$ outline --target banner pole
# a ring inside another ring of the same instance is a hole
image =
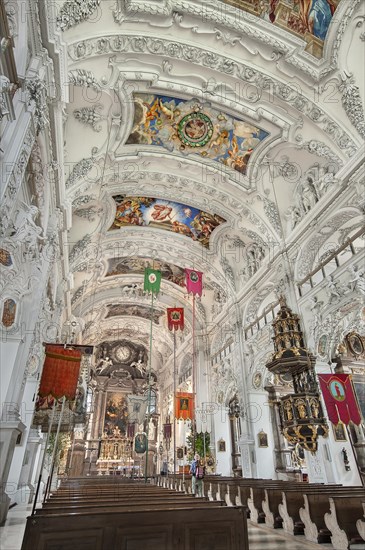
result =
[[[56,435],[52,454],[51,465],[51,472],[49,476],[48,477],[47,482],[43,503],[45,503],[47,496],[50,492],[53,474],[54,464],[56,452],[56,449],[58,445],[58,440],[63,414],[66,398],[67,397],[63,396],[62,406],[58,423]]]
[[[51,431],[54,419],[55,411],[57,403],[57,399],[54,399],[54,403],[53,405],[51,418],[48,429],[45,445],[44,451],[41,464],[39,477],[38,481],[32,510],[31,514],[32,516],[35,514],[35,510],[38,496],[42,479],[42,474],[49,441]]]
[[[196,398],[196,381],[195,348],[195,293],[193,293],[193,314],[192,325],[193,323],[192,332],[192,340],[193,338],[192,347],[193,351],[192,374],[192,391],[194,402],[194,417],[191,422],[193,439],[193,454],[195,457],[196,445],[196,425],[195,420]]]
[[[174,395],[173,400],[174,422],[174,435],[173,444],[174,472],[174,477],[176,474],[176,332],[174,329],[173,336],[174,334],[173,343],[174,350],[173,355],[173,388]]]
[[[183,486],[184,488],[185,480],[185,448],[186,434],[185,423],[185,419],[183,422],[184,427],[183,432]]]
[[[150,332],[150,354],[149,358],[148,381],[148,389],[147,412],[147,416],[146,437],[147,441],[146,442],[146,448],[145,469],[145,483],[147,483],[148,454],[149,448],[149,426],[150,414],[151,392],[151,380],[152,358],[152,347],[153,325],[153,312],[154,292],[152,292],[151,307]]]

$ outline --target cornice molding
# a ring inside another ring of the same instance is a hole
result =
[[[165,58],[182,60],[228,76],[250,84],[263,92],[271,95],[284,105],[293,107],[301,117],[306,117],[319,127],[327,136],[347,157],[351,157],[356,151],[360,144],[355,142],[328,113],[298,90],[281,81],[237,60],[221,55],[215,51],[187,44],[180,40],[174,40],[164,39],[141,34],[137,37],[132,34],[126,33],[122,34],[111,34],[73,42],[68,47],[69,55],[73,61],[78,62],[102,55],[114,53],[119,54],[131,53],[146,54]],[[214,93],[209,97],[214,101]],[[242,112],[237,115],[242,116]]]
[[[288,65],[287,72],[290,67],[294,68],[302,79],[309,76],[315,83],[337,68],[339,51],[344,33],[355,10],[362,0],[353,0],[342,2],[336,10],[336,17],[332,20],[324,47],[324,56],[319,60],[305,51],[306,43],[303,39],[256,16],[227,4],[212,0],[209,4],[195,0],[138,0],[116,0],[116,5],[113,14],[114,20],[117,24],[121,24],[125,21],[135,20],[137,15],[141,20],[145,16],[150,25],[163,27],[176,25],[190,30],[195,33],[201,32],[215,34],[217,39],[235,43],[239,42],[247,49],[247,38],[251,39],[258,45],[269,46],[272,50],[272,60],[278,65]],[[184,16],[195,17],[198,23],[189,24],[184,22]],[[210,29],[199,30],[203,22],[212,25]],[[229,31],[225,35],[218,26]],[[158,20],[154,20],[154,16],[159,16]],[[257,48],[255,53],[262,53]]]

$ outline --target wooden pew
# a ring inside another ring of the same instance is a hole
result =
[[[28,518],[22,550],[50,550],[56,548],[60,550],[114,550],[118,549],[139,550],[144,547],[150,550],[190,550],[202,550],[208,547],[213,550],[248,550],[247,532],[244,528],[243,509],[223,507],[207,509],[203,506],[195,509],[165,509],[157,512],[153,510],[90,513],[70,515],[62,514],[51,516],[38,515],[34,518]]]
[[[307,491],[309,492],[303,494],[303,498],[304,506],[300,508],[299,515],[304,525],[304,533],[307,540],[317,543],[325,543],[330,542],[331,533],[328,529],[325,523],[324,516],[329,510],[329,497],[328,493],[324,491],[316,493]]]
[[[326,526],[331,532],[331,542],[336,550],[346,550],[352,544],[361,543],[363,539],[360,535],[356,527],[357,522],[361,517],[363,513],[364,489],[352,492],[346,495],[335,494],[329,497],[329,504],[330,510],[325,514],[324,519]]]
[[[124,499],[119,493],[119,500],[115,503],[115,487],[109,485],[110,491],[102,491],[109,501],[104,503],[103,498],[95,494],[95,488],[89,483],[81,483],[72,485],[74,497],[66,497],[71,485],[64,485],[58,495],[58,490],[35,515],[28,518],[23,542],[22,550],[76,550],[110,550],[126,548],[130,550],[139,550],[143,545],[150,550],[170,550],[174,547],[178,550],[203,550],[208,546],[213,550],[248,550],[247,526],[244,507],[226,507],[217,502],[208,502],[181,494],[174,494],[172,500],[169,491],[156,489],[155,493],[151,492],[150,487],[136,486],[132,492],[127,487]]]

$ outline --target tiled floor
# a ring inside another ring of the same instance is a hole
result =
[[[261,526],[257,527],[249,523],[249,550],[319,550],[332,549],[332,544],[326,544],[316,545],[305,540],[304,536],[300,536],[292,537],[283,535],[281,530],[272,530]],[[19,505],[10,510],[4,527],[0,527],[0,550],[20,550],[22,542],[25,526],[25,520],[31,511],[31,506]]]
[[[333,549],[332,544],[325,544],[317,545],[306,540],[304,536],[299,535],[294,537],[284,534],[282,529],[273,530],[260,525],[259,527],[248,522],[249,546],[249,550],[306,550]]]

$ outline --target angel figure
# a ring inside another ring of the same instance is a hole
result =
[[[358,290],[361,294],[365,295],[365,281],[364,272],[360,270],[359,270],[357,266],[350,266],[348,270],[351,274],[351,278],[348,284],[348,288],[352,291]]]
[[[141,375],[143,378],[145,375],[145,366],[141,357],[139,357],[137,362],[135,362],[135,361],[130,364],[131,367],[135,367],[136,369]]]
[[[339,301],[342,297],[342,295],[338,287],[338,283],[335,283],[331,274],[328,278],[327,283],[327,289],[329,296],[329,302],[331,303],[334,301]]]
[[[108,357],[104,357],[106,358],[102,358],[99,364],[96,369],[96,372],[99,376],[106,371],[109,367],[113,365],[113,361]]]
[[[21,203],[24,208],[16,210],[15,219],[11,235],[13,237],[20,242],[26,244],[29,249],[32,250],[37,248],[40,242],[44,241],[44,237],[42,237],[42,228],[36,224],[34,220],[39,216],[39,209],[33,205],[28,205],[23,202]]]

